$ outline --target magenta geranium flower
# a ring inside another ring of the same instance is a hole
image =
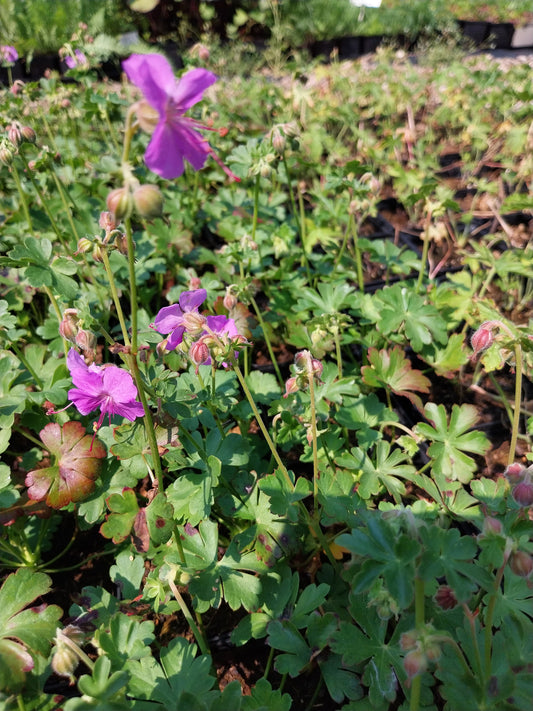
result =
[[[203,326],[205,322],[205,318],[200,315],[198,311],[199,306],[205,301],[207,294],[206,289],[197,289],[199,290],[185,291],[180,295],[178,303],[161,309],[155,319],[153,326],[159,333],[166,334],[171,333],[166,345],[166,350],[173,350],[182,342],[185,331],[195,335],[200,335],[203,330]]]
[[[8,63],[13,63],[17,61],[18,57],[18,53],[14,46],[10,46],[5,45],[0,47],[0,61]]]
[[[86,415],[95,410],[100,410],[100,416],[96,425],[96,430],[100,427],[106,414],[110,417],[117,414],[131,421],[144,415],[144,410],[142,404],[136,400],[137,390],[132,377],[128,372],[114,365],[97,366],[93,364],[88,367],[78,352],[71,348],[67,357],[67,363],[75,388],[68,390],[68,397],[73,403],[81,414]]]
[[[192,106],[202,99],[204,91],[216,81],[216,76],[211,72],[202,68],[196,68],[186,72],[178,82],[171,66],[164,56],[153,54],[145,55],[135,54],[123,62],[123,67],[128,77],[142,92],[149,105],[158,112],[159,118],[145,155],[145,161],[150,170],[167,179],[176,178],[184,173],[184,159],[196,170],[202,169],[209,154],[216,158],[212,148],[198,130],[207,128],[197,121],[184,115]]]
[[[74,56],[70,55],[67,55],[64,60],[66,65],[69,69],[73,69],[79,66],[89,65],[85,54],[77,48],[74,52]]]

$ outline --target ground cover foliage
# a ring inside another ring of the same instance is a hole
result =
[[[339,708],[348,711],[480,708],[525,711],[531,708],[532,435],[531,218],[532,121],[530,69],[523,64],[501,67],[485,55],[466,57],[438,47],[415,60],[388,49],[360,63],[286,65],[284,73],[248,63],[245,49],[195,47],[186,59],[187,69],[203,67],[219,76],[215,84],[203,73],[201,90],[177,111],[171,84],[156,90],[159,119],[131,83],[95,82],[87,66],[73,68],[74,84],[53,77],[2,92],[0,371],[0,562],[0,688],[2,709],[106,709],[233,710]],[[155,127],[168,105],[174,148],[197,167],[169,180],[165,140]],[[191,118],[213,129],[202,144]]]

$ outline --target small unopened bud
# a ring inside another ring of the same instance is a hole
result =
[[[278,153],[282,153],[284,151],[286,144],[286,137],[282,131],[279,126],[275,126],[272,131],[272,146]]]
[[[498,519],[489,516],[484,519],[483,523],[483,527],[482,531],[484,536],[497,535],[501,535],[503,530],[502,523]]]
[[[77,248],[75,254],[84,254],[89,252],[93,247],[93,242],[87,238],[82,238],[78,241]]]
[[[36,133],[31,127],[27,126],[22,126],[20,130],[22,137],[26,142],[31,143],[36,143]]]
[[[415,630],[411,630],[411,631],[403,633],[400,638],[400,648],[404,651],[408,651],[413,649],[417,647],[418,641],[418,636]]]
[[[156,351],[159,356],[159,357],[163,357],[168,352],[167,348],[168,338],[166,338],[159,342],[156,346]]]
[[[229,311],[235,307],[237,303],[237,299],[231,290],[231,287],[228,287],[226,291],[225,295],[223,299],[223,304],[225,308]]]
[[[441,585],[438,589],[434,597],[436,603],[441,609],[445,610],[449,610],[454,608],[458,603],[454,592],[450,586],[445,585]]]
[[[530,555],[523,551],[516,551],[509,557],[509,565],[512,571],[517,575],[524,578],[528,578],[533,571],[533,559]]]
[[[413,650],[406,655],[403,661],[405,671],[410,679],[426,671],[428,665],[426,656],[421,650]]]
[[[321,361],[317,359],[313,358],[312,360],[311,358],[311,364],[312,374],[315,375],[318,379],[322,375],[323,369],[323,365]]]
[[[86,353],[94,353],[96,349],[97,341],[95,334],[91,332],[84,329],[79,329],[75,337],[75,343],[80,349]]]
[[[494,336],[493,332],[496,322],[492,321],[486,321],[475,331],[471,338],[471,346],[474,352],[474,357],[488,348],[494,341]]]
[[[103,263],[102,248],[101,244],[95,243],[94,243],[92,247],[92,256],[95,261],[101,263]]]
[[[189,290],[196,290],[200,288],[201,288],[201,281],[200,277],[192,276],[189,281]]]
[[[7,130],[7,136],[10,142],[17,148],[23,140],[21,130],[21,126],[17,122],[13,122]]]
[[[133,202],[131,193],[127,187],[123,187],[112,190],[108,195],[106,200],[107,208],[113,215],[116,221],[128,216],[131,212],[133,206]]]
[[[523,481],[514,486],[512,492],[512,496],[518,505],[524,508],[529,507],[533,505],[533,483],[527,481]]]
[[[189,349],[189,356],[193,363],[198,366],[207,363],[210,359],[210,352],[208,347],[204,341],[200,340],[191,345]]]
[[[285,392],[284,397],[287,398],[289,394],[293,394],[299,390],[299,388],[296,377],[291,377],[286,381],[285,388]]]
[[[119,233],[115,235],[114,244],[116,248],[122,255],[127,256],[128,254],[128,243],[126,234],[122,233]]]
[[[70,308],[64,311],[62,320],[59,325],[59,330],[61,337],[73,343],[74,343],[79,329],[78,309]]]
[[[11,165],[13,161],[14,157],[14,151],[6,145],[2,145],[4,146],[0,146],[0,163],[7,166]]]
[[[152,218],[161,216],[163,208],[163,196],[158,187],[154,185],[145,184],[140,186],[133,191],[133,200],[135,212],[140,216],[146,218]]]
[[[525,467],[521,464],[516,462],[507,467],[505,471],[504,470],[504,475],[512,485],[523,480],[525,471]]]
[[[102,211],[100,214],[99,223],[99,227],[107,233],[111,232],[117,227],[116,223],[112,213],[108,211]]]
[[[197,312],[191,311],[183,314],[182,319],[182,323],[188,333],[192,336],[197,336],[201,334],[204,329],[204,326],[206,322],[206,317],[202,315]]]
[[[433,641],[430,641],[424,646],[424,650],[426,657],[429,662],[436,662],[440,659],[442,652],[440,645]]]

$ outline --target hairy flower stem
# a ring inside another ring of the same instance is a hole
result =
[[[510,465],[514,462],[519,429],[521,396],[522,390],[522,380],[523,364],[521,347],[519,343],[515,343],[514,347],[515,361],[515,393],[514,410],[510,448],[509,447],[508,465]]]
[[[137,356],[138,323],[137,314],[138,314],[137,291],[135,269],[135,246],[133,240],[132,228],[131,224],[131,220],[129,217],[124,220],[125,230],[127,241],[127,249],[130,295],[130,304],[131,342],[131,350],[133,355]]]
[[[146,396],[145,387],[138,365],[136,355],[130,354],[127,359],[128,364],[136,385],[140,400],[144,410],[144,419],[145,429],[152,457],[152,462],[158,484],[158,490],[163,493],[164,489],[163,474],[155,430],[154,422],[149,407]]]
[[[472,641],[472,645],[474,652],[475,660],[477,667],[477,674],[479,678],[483,677],[484,672],[478,641],[476,626],[476,615],[472,613],[468,606],[463,602],[462,607],[469,624]]]
[[[422,284],[426,269],[427,264],[430,240],[429,237],[429,230],[431,222],[432,213],[431,210],[428,210],[424,232],[423,239],[423,248],[422,252],[420,268],[415,292],[419,294],[422,289]]]
[[[299,216],[292,188],[292,183],[285,151],[282,151],[282,160],[286,175],[291,211],[299,232],[302,249],[303,261],[306,271],[308,281],[311,285],[311,276],[308,258],[305,249],[305,225],[301,220],[305,218],[305,214],[302,219],[302,209],[300,210],[300,214]],[[303,209],[303,200],[299,206]]]
[[[34,237],[35,233],[29,210],[28,203],[22,187],[22,185],[18,171],[14,163],[11,167],[11,170],[17,189],[25,217],[29,230]]]
[[[337,328],[335,329],[334,338],[336,353],[337,366],[338,376],[339,379],[342,379],[343,375],[343,365],[341,345],[340,335]]]
[[[268,333],[267,329],[260,310],[255,300],[252,295],[251,300],[251,304],[252,304],[262,330],[265,341],[266,346],[274,368],[279,384],[283,387],[284,383],[272,346]]]
[[[130,346],[129,336],[116,285],[114,277],[106,247],[102,244],[101,249],[101,253],[102,259],[107,276],[112,298],[114,303],[120,325],[125,346]]]
[[[280,457],[276,447],[268,432],[251,394],[241,371],[235,362],[233,367],[239,381],[253,412],[257,422],[275,460],[291,491],[294,491],[294,485],[286,467],[283,463]],[[333,568],[337,570],[337,563],[331,551],[330,547],[318,521],[315,520],[306,508],[302,501],[298,501],[298,505],[303,518],[318,541],[326,554]]]
[[[50,301],[59,323],[60,324],[62,320],[62,315],[56,298],[51,290],[48,286],[42,286]],[[70,348],[68,343],[65,338],[62,338],[64,353],[67,354]]]
[[[79,241],[79,234],[77,229],[73,220],[71,207],[68,202],[65,189],[53,168],[51,168],[50,172],[53,178],[59,195],[65,211],[65,213],[73,234],[77,242]]]
[[[417,630],[420,631],[423,629],[425,622],[425,589],[423,579],[417,575],[414,580],[415,588],[415,625]],[[421,685],[422,674],[417,674],[412,680],[410,702],[410,711],[418,711],[420,703]]]
[[[485,679],[489,680],[491,676],[492,656],[493,619],[497,599],[509,555],[509,553],[505,553],[503,563],[497,571],[494,582],[493,591],[487,606],[484,622],[484,667]]]
[[[311,354],[309,353],[306,359],[306,367],[309,386],[311,421],[312,455],[313,457],[313,506],[316,515],[318,508],[318,481],[320,476],[318,462],[317,435],[316,410],[314,374]]]
[[[210,656],[210,650],[204,637],[194,619],[186,603],[174,582],[170,577],[167,581],[172,592],[179,605],[182,612],[195,638],[202,653]]]

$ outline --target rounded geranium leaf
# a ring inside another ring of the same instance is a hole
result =
[[[101,467],[101,459],[106,456],[106,450],[102,442],[86,433],[85,429],[79,422],[70,421],[61,426],[55,423],[48,424],[40,433],[41,440],[50,453],[52,461],[51,465],[33,470],[28,473],[25,480],[29,498],[37,501],[46,500],[47,505],[56,509],[62,508],[70,503],[84,500],[94,489]]]

